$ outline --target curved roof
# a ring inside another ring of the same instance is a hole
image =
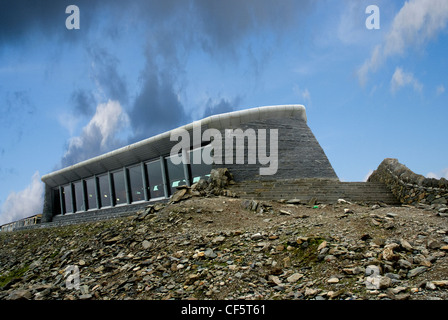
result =
[[[194,122],[160,134],[98,156],[86,160],[43,176],[41,180],[49,186],[54,187],[85,178],[90,177],[96,174],[100,174],[138,163],[142,161],[146,161],[170,154],[171,148],[176,142],[170,141],[170,136],[173,131],[181,129],[192,130]],[[276,106],[269,106],[259,107],[237,111],[210,116],[199,121],[202,127],[219,129],[234,128],[239,125],[250,121],[277,118],[295,118],[307,122],[305,107],[302,105],[280,105]]]

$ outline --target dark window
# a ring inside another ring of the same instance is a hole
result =
[[[164,191],[163,183],[163,179],[160,160],[157,160],[146,164],[147,171],[149,183],[148,190],[149,188],[149,194],[150,198],[156,198],[163,197],[165,196]]]
[[[130,182],[131,190],[131,202],[133,202],[145,200],[144,195],[143,179],[141,167],[142,166],[139,165],[128,168]]]
[[[85,211],[83,196],[83,192],[82,183],[81,181],[74,183],[75,195],[75,208],[76,208],[75,212],[81,211]]]
[[[186,182],[183,164],[181,163],[178,165],[173,164],[171,160],[171,157],[167,157],[169,158],[166,158],[166,162],[168,174],[169,186],[170,194],[175,194],[173,193],[177,190],[176,187],[188,184]],[[178,156],[174,156],[172,157],[176,157]]]
[[[96,199],[96,195],[95,178],[91,178],[86,180],[85,181],[87,197],[87,202],[88,208],[86,209],[92,209],[97,208]]]
[[[67,186],[63,186],[63,199],[65,208],[65,212],[63,213],[69,213],[73,212],[72,202],[71,185],[65,185]]]
[[[59,188],[54,188],[56,189],[53,189],[53,205],[52,212],[53,210],[53,215],[57,215],[61,214],[61,204],[60,193]]]
[[[124,175],[123,169],[119,171],[115,172],[112,174],[113,178],[114,194],[115,198],[115,205],[123,204],[127,203],[126,191]]]
[[[109,178],[107,173],[106,175],[98,176],[98,180],[100,192],[100,206],[102,207],[106,207],[111,206],[111,200],[109,184]]]
[[[212,170],[212,164],[207,164],[203,161],[203,157],[206,158],[206,162],[211,163],[210,151],[212,147],[211,146],[207,146],[202,148],[198,148],[189,152],[190,161],[191,175],[192,179],[191,184],[198,182],[201,178],[207,180],[210,175],[210,171]],[[199,162],[199,158],[201,163],[194,163]]]

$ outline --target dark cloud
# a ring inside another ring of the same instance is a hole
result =
[[[230,112],[235,111],[238,107],[240,103],[241,99],[240,97],[237,97],[230,101],[227,99],[221,98],[216,104],[210,97],[208,100],[206,104],[206,106],[203,117],[207,117],[213,115]]]
[[[92,62],[92,76],[99,86],[101,91],[104,91],[104,94],[107,99],[116,100],[125,103],[128,95],[126,82],[123,76],[118,73],[119,60],[105,49],[95,45],[88,48],[89,57]]]
[[[73,92],[70,100],[73,105],[73,108],[74,114],[78,115],[79,114],[85,116],[91,116],[93,113],[95,109],[96,102],[94,97],[92,93],[89,91],[82,89],[78,88]]]
[[[166,73],[160,73],[153,69],[148,67],[145,71],[142,80],[142,89],[135,101],[133,108],[130,113],[131,125],[135,135],[131,138],[131,142],[138,141],[190,122],[190,117],[186,114],[185,109],[179,99],[175,88],[173,79]]]
[[[284,0],[280,2],[273,0],[159,0],[155,1],[139,0],[124,1],[120,0],[19,0],[15,1],[2,1],[0,5],[0,49],[8,45],[20,47],[34,35],[55,39],[62,45],[76,42],[84,46],[91,63],[91,76],[104,95],[104,101],[97,101],[91,92],[81,88],[73,88],[71,102],[75,111],[82,115],[92,116],[97,104],[110,99],[118,101],[128,115],[133,134],[128,141],[133,142],[193,121],[187,110],[195,106],[184,106],[181,99],[186,82],[185,69],[190,53],[202,51],[210,55],[217,64],[226,63],[235,67],[234,62],[243,56],[248,57],[254,71],[250,73],[255,79],[261,74],[268,56],[253,51],[252,46],[266,43],[266,52],[273,49],[269,46],[287,30],[305,18],[312,5],[312,0]],[[136,47],[129,50],[144,50],[145,64],[139,75],[141,87],[134,97],[130,95],[126,80],[119,71],[120,62],[113,50],[109,50],[97,35],[99,28],[106,39],[118,40],[124,35],[121,25],[143,31],[142,47]],[[204,116],[231,111],[241,103],[241,94],[234,101],[213,97],[207,102]],[[66,13],[65,8],[73,3],[80,8],[81,30],[70,31],[65,28]],[[75,155],[79,147],[97,149],[102,135],[94,135],[93,124],[90,132],[82,137],[85,144],[75,144],[74,139],[68,148],[69,155]],[[74,156],[64,163],[71,163],[76,160]],[[112,147],[116,145],[111,143],[105,146]]]

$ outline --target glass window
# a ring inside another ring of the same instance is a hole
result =
[[[65,209],[65,212],[63,213],[69,213],[73,212],[72,201],[71,189],[71,185],[65,185],[67,186],[63,186],[63,197]]]
[[[59,188],[54,188],[53,191],[53,213],[54,215],[58,215],[61,214],[61,204],[60,193]]]
[[[114,190],[115,200],[115,205],[123,204],[127,203],[126,191],[124,175],[123,169],[119,171],[112,173]]]
[[[111,206],[111,199],[109,185],[109,178],[107,173],[106,175],[98,176],[98,180],[100,192],[100,207],[104,207]]]
[[[183,164],[181,163],[178,165],[174,165],[171,160],[169,156],[167,159],[166,157],[166,162],[168,173],[169,186],[170,194],[172,194],[177,190],[176,188],[177,186],[186,185],[186,180],[185,178]],[[173,157],[177,157],[177,154],[176,156]]]
[[[189,152],[192,181],[192,184],[197,182],[201,179],[207,180],[210,175],[212,169],[212,165],[204,163],[203,158],[204,157],[210,158],[210,152],[212,148],[211,145],[202,148],[198,148]],[[194,163],[199,161],[200,159],[200,163]],[[206,161],[211,163],[211,160]]]
[[[73,183],[75,191],[75,212],[81,211],[85,211],[84,201],[83,197],[83,193],[82,182],[80,181]]]
[[[96,199],[96,195],[95,178],[91,178],[86,180],[85,179],[87,198],[87,204],[88,208],[86,209],[92,209],[97,208]]]
[[[131,202],[133,202],[145,200],[144,195],[143,179],[141,167],[142,166],[139,165],[128,168],[130,182],[131,190]]]
[[[164,191],[163,183],[163,179],[160,160],[158,160],[146,164],[147,171],[148,175],[149,185],[148,187],[150,195],[149,193],[150,198],[156,198],[163,197],[165,196]]]

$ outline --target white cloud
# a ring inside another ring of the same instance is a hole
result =
[[[444,93],[445,91],[445,87],[443,85],[439,85],[436,89],[436,90],[437,95],[440,95]]]
[[[24,189],[18,192],[11,192],[1,207],[0,214],[0,225],[21,219],[35,214],[42,213],[43,203],[44,185],[41,181],[39,172],[35,172],[31,179],[31,183]]]
[[[430,172],[425,176],[428,178],[434,178],[439,179],[443,177],[443,178],[448,179],[448,168],[446,168],[437,173],[431,172]]]
[[[383,42],[375,47],[370,58],[358,69],[358,77],[361,84],[365,83],[369,72],[375,72],[378,67],[390,56],[403,54],[409,47],[420,47],[425,44],[433,38],[442,30],[446,27],[448,20],[448,1],[444,0],[408,0],[403,6],[394,18],[392,25]]]
[[[369,170],[368,172],[364,177],[362,181],[365,182],[367,181],[370,176],[373,172],[373,170]]]
[[[393,93],[400,89],[401,88],[408,85],[412,85],[415,91],[421,92],[423,85],[415,78],[413,74],[409,72],[404,72],[401,67],[397,67],[392,77],[391,82],[391,90]]]
[[[109,100],[107,103],[99,104],[94,115],[87,125],[82,130],[80,136],[71,138],[69,142],[68,148],[62,160],[62,165],[67,166],[73,164],[109,151],[124,144],[117,137],[120,132],[128,127],[130,122],[129,117],[118,101],[113,101]]]
[[[306,105],[307,104],[311,104],[311,95],[308,89],[306,88],[302,90],[298,85],[295,85],[293,89],[294,93],[300,97]]]

